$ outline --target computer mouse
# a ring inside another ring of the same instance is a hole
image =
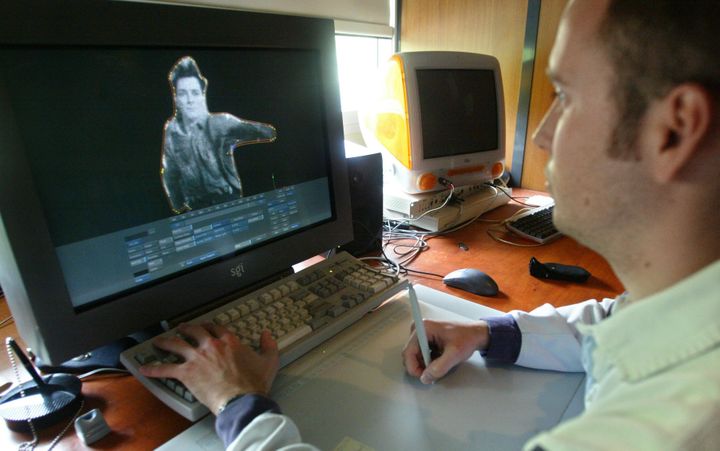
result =
[[[498,285],[489,275],[479,270],[471,268],[463,268],[451,272],[444,277],[443,281],[446,285],[473,293],[482,296],[495,296],[498,292]]]

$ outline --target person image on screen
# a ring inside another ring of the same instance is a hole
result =
[[[557,228],[605,256],[627,291],[614,299],[590,300],[559,308],[546,304],[531,312],[514,311],[504,316],[463,324],[425,320],[427,336],[439,355],[425,368],[415,334],[411,334],[401,356],[407,373],[425,383],[442,384],[449,371],[479,351],[485,358],[533,368],[586,373],[585,408],[581,414],[529,439],[525,450],[716,450],[720,441],[720,155],[720,48],[714,39],[720,26],[720,2],[703,0],[569,0],[561,19],[547,70],[557,95],[534,136],[535,143],[551,152],[546,172],[549,190],[555,198],[555,219]],[[230,449],[313,449],[302,442],[296,426],[267,395],[278,368],[277,346],[267,331],[263,333],[259,353],[239,343],[237,337],[218,325],[182,326],[181,331],[196,340],[196,348],[181,339],[157,339],[156,346],[181,355],[185,362],[141,368],[146,376],[178,378],[217,415],[216,429]]]
[[[169,73],[169,80],[174,102],[174,115],[165,122],[161,166],[161,174],[164,190],[173,212],[177,214],[237,199],[243,196],[242,184],[237,169],[233,154],[241,146],[275,141],[277,135],[276,130],[272,125],[238,118],[228,113],[209,113],[207,103],[208,80],[203,77],[197,64],[191,56],[185,56],[175,63]]]

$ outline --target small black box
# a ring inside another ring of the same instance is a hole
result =
[[[346,150],[353,223],[353,241],[339,247],[340,251],[346,251],[355,256],[360,256],[380,250],[382,243],[383,197],[383,178],[382,157],[380,153],[366,153],[350,152]]]

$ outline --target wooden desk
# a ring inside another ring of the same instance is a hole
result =
[[[428,240],[429,248],[409,264],[409,268],[443,275],[460,268],[475,268],[486,272],[497,282],[500,292],[496,297],[483,297],[443,285],[441,278],[410,273],[412,281],[503,311],[518,310],[530,310],[547,302],[559,306],[594,298],[614,297],[623,291],[623,287],[603,257],[566,236],[546,245],[535,247],[516,247],[493,240],[486,231],[494,225],[484,222],[476,222],[469,226],[448,235],[434,237]],[[539,280],[529,275],[529,260],[534,256],[541,262],[553,262],[580,266],[591,272],[592,277],[584,284]],[[524,207],[516,203],[512,203],[484,214],[483,219],[503,220]],[[515,189],[513,195],[526,197],[541,193],[535,191]],[[504,238],[525,244],[533,244],[528,240],[523,240],[508,234]],[[387,256],[393,258],[392,249],[386,249]],[[468,250],[462,249],[458,243],[464,243]]]
[[[478,222],[446,236],[435,237],[429,240],[430,248],[419,255],[409,266],[413,269],[445,275],[458,268],[473,267],[484,271],[493,277],[501,289],[497,297],[482,297],[444,286],[439,277],[411,275],[413,281],[504,311],[515,309],[530,310],[546,302],[558,305],[565,305],[592,298],[614,297],[624,289],[605,261],[595,253],[566,237],[541,247],[522,248],[496,242],[487,235],[488,223]],[[99,449],[151,449],[161,444],[190,426],[190,422],[173,412],[148,392],[131,376],[95,377],[82,383],[86,402],[83,411],[100,408],[113,432],[92,446]],[[582,266],[591,272],[593,277],[583,285],[539,280],[529,275],[528,265],[531,255],[543,262],[555,262]],[[20,442],[28,440],[30,436],[9,431],[3,423],[0,427],[0,449],[15,449]],[[87,449],[71,429],[55,449]],[[65,422],[41,432],[39,449],[46,449],[50,442],[64,427]],[[489,213],[483,218],[504,219],[522,206],[516,204],[509,204]],[[6,357],[0,356],[0,382],[16,382]],[[18,336],[13,323],[0,329],[4,336]],[[0,320],[10,315],[3,298],[0,304]],[[525,190],[515,190],[518,196],[535,194]],[[459,246],[460,241],[468,247],[466,251]]]

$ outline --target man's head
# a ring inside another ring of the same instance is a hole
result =
[[[558,95],[534,136],[536,144],[552,152],[546,173],[549,187],[556,200],[555,219],[558,228],[610,258],[630,250],[626,240],[634,235],[640,241],[648,235],[647,230],[657,229],[657,215],[651,214],[663,196],[674,197],[695,183],[694,177],[707,169],[699,169],[700,153],[707,162],[710,138],[718,140],[712,130],[716,123],[714,92],[719,72],[714,69],[720,62],[709,35],[707,43],[697,36],[686,40],[686,33],[700,33],[692,28],[705,20],[716,22],[720,16],[704,17],[700,3],[709,11],[716,9],[715,2],[690,1],[588,0],[571,0],[563,16],[550,57],[548,72]],[[713,25],[702,25],[706,33],[717,28]],[[699,64],[703,57],[713,59],[705,66]],[[717,142],[712,158],[717,162]],[[687,68],[668,68],[683,65]]]
[[[196,62],[190,57],[183,57],[172,68],[169,75],[169,79],[174,100],[176,110],[175,114],[185,121],[191,123],[206,116],[208,112],[206,97],[207,80],[201,74]]]
[[[600,41],[608,55],[615,72],[613,82],[619,117],[610,151],[619,157],[632,157],[632,149],[641,118],[652,101],[665,95],[675,86],[682,83],[696,83],[704,87],[718,100],[720,92],[720,48],[717,44],[716,35],[720,26],[720,2],[716,0],[656,0],[650,3],[644,0],[613,0],[610,4],[599,30]]]

